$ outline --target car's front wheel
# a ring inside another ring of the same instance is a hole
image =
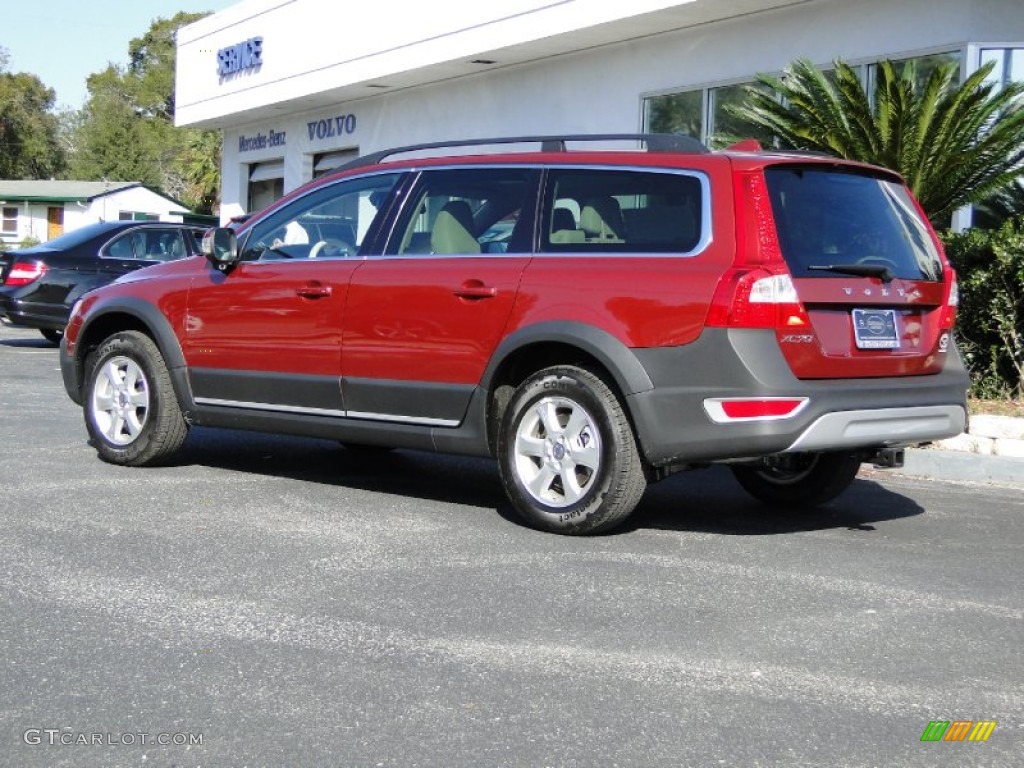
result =
[[[840,494],[853,482],[861,463],[861,455],[854,453],[793,453],[771,457],[753,465],[732,465],[731,469],[738,482],[752,496],[770,506],[803,508],[812,507],[827,502]]]
[[[177,451],[185,440],[188,428],[176,398],[168,371],[160,351],[148,336],[134,331],[125,331],[110,336],[86,359],[84,412],[87,429],[93,444],[102,459],[115,464],[137,466],[156,463]]]
[[[647,484],[631,425],[616,395],[600,377],[588,370],[574,366],[558,366],[536,372],[518,387],[503,415],[497,451],[502,480],[509,498],[522,518],[533,527],[565,534],[595,533],[608,530],[623,522],[639,502]]]

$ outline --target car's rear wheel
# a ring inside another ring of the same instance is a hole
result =
[[[138,466],[156,463],[168,457],[180,448],[186,437],[188,429],[175,395],[168,370],[159,350],[150,338],[140,332],[126,331],[115,334],[104,341],[89,357],[86,364],[84,410],[86,425],[93,444],[102,459],[115,464]]]
[[[755,465],[732,465],[731,469],[738,482],[749,494],[766,504],[777,507],[808,508],[827,502],[840,494],[853,482],[861,463],[861,455],[854,453],[793,453],[771,457]]]
[[[639,502],[647,484],[631,426],[616,395],[602,379],[590,371],[574,366],[559,366],[538,371],[519,386],[503,414],[497,452],[502,480],[509,498],[520,516],[533,527],[565,534],[582,534],[606,531],[622,523]]]
[[[40,332],[45,339],[55,345],[59,345],[64,335],[63,330],[57,329],[40,329]]]

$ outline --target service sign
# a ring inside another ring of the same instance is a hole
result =
[[[257,69],[262,65],[263,37],[254,37],[240,43],[220,49],[217,53],[218,67],[218,74],[222,78],[249,70]]]

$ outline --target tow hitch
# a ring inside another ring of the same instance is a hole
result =
[[[904,448],[895,449],[893,448],[879,449],[876,453],[867,457],[866,461],[870,463],[877,468],[899,468],[904,466],[905,452]]]

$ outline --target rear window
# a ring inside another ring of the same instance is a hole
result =
[[[782,253],[794,277],[843,277],[843,273],[826,271],[828,266],[869,265],[885,266],[897,278],[937,281],[942,279],[942,264],[929,230],[905,187],[890,180],[856,172],[802,167],[772,167],[765,172]]]
[[[584,253],[669,253],[687,255],[699,251],[708,237],[708,216],[705,178],[697,174],[603,169],[557,169],[550,170],[543,215],[542,250],[551,253],[579,252]]]

